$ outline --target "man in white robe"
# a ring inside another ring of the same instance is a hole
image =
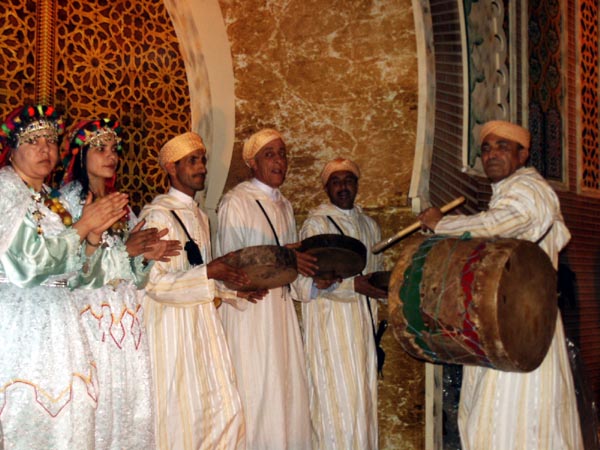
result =
[[[514,373],[473,366],[464,366],[458,419],[462,445],[465,450],[487,449],[492,450],[550,449],[573,450],[583,448],[573,381],[568,358],[562,322],[559,314],[557,320],[555,334],[545,359],[537,369],[528,373]],[[493,193],[488,210],[472,216],[454,215],[443,217],[438,208],[430,208],[422,212],[419,217],[423,225],[439,234],[458,235],[468,231],[475,237],[494,237],[515,238],[536,242],[549,256],[556,270],[558,262],[558,253],[570,239],[570,234],[564,223],[558,199],[554,191],[535,169],[524,167],[529,156],[530,134],[525,128],[503,121],[491,121],[482,127],[480,137],[482,161],[485,173],[491,181]]]
[[[245,445],[245,427],[241,402],[236,385],[234,372],[220,319],[213,301],[215,296],[215,279],[228,281],[238,285],[247,284],[249,280],[244,273],[218,260],[211,260],[210,234],[207,216],[194,201],[194,195],[204,188],[206,173],[206,150],[199,135],[192,133],[185,133],[170,140],[160,151],[159,162],[169,175],[171,186],[168,193],[158,196],[142,210],[141,218],[145,219],[147,227],[169,228],[168,238],[185,243],[185,251],[168,262],[156,262],[151,271],[143,303],[156,395],[156,445],[160,450],[243,449]],[[199,252],[194,251],[194,242]]]
[[[229,302],[224,299],[220,312],[235,368],[246,420],[247,448],[264,450],[307,449],[311,447],[311,436],[306,369],[299,326],[289,286],[269,289],[262,300],[254,301]],[[278,190],[284,181],[287,170],[286,148],[279,132],[265,128],[251,136],[244,146],[243,157],[255,177],[239,184],[224,195],[219,207],[216,251],[219,256],[250,246],[261,245],[283,245],[297,243],[297,233],[295,220],[291,204]],[[303,265],[302,254],[298,254],[299,270],[306,273]]]
[[[340,280],[299,277],[295,284],[303,300],[302,306],[305,350],[307,362],[314,449],[348,449],[365,450],[378,448],[377,395],[377,359],[374,335],[377,321],[377,298],[386,298],[386,292],[370,284],[369,275],[383,269],[383,255],[375,255],[368,250],[366,266],[362,274]],[[359,167],[350,160],[338,158],[326,164],[321,174],[321,180],[330,200],[310,212],[300,231],[300,239],[322,234],[342,234],[359,240],[369,249],[382,238],[378,224],[363,212],[360,206],[354,204],[360,176]]]

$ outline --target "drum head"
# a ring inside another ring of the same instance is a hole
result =
[[[294,251],[285,247],[270,245],[261,245],[248,247],[229,253],[223,256],[226,262],[234,267],[242,269],[248,275],[251,280],[251,285],[242,287],[242,288],[225,283],[228,288],[240,291],[248,291],[260,289],[269,289],[284,286],[294,281],[298,275],[297,268],[296,257]]]
[[[557,306],[557,287],[556,274],[548,257],[536,244],[522,240],[512,252],[502,268],[496,296],[496,309],[487,313],[497,315],[498,327],[498,334],[494,342],[496,346],[500,341],[505,349],[507,362],[506,366],[515,371],[530,371],[538,367],[544,358],[553,338],[558,311]]]
[[[357,239],[342,235],[336,234],[320,234],[304,239],[301,244],[299,251],[309,254],[317,258],[317,264],[319,268],[313,278],[330,280],[340,278],[347,278],[361,273],[366,264],[366,257],[367,251],[365,246]]]

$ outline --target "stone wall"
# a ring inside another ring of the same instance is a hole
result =
[[[318,181],[319,172],[328,160],[337,156],[349,157],[359,164],[363,173],[357,200],[382,226],[384,236],[389,236],[413,220],[407,200],[414,154],[417,116],[417,67],[414,22],[410,0],[291,0],[279,1],[251,0],[237,1],[220,0],[232,54],[235,83],[236,140],[225,191],[250,175],[241,158],[242,141],[256,130],[267,126],[277,128],[284,134],[290,156],[288,176],[282,190],[294,205],[299,226],[310,209],[327,199]],[[423,364],[413,360],[402,351],[389,330],[383,341],[387,356],[383,379],[379,387],[380,448],[407,449],[424,448]],[[386,264],[390,270],[400,250],[401,245],[386,252]],[[381,319],[388,313],[384,307],[379,310]]]

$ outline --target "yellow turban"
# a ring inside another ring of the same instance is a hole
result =
[[[178,161],[189,154],[197,150],[202,150],[206,151],[206,147],[205,147],[201,137],[197,133],[191,132],[187,132],[177,136],[168,141],[161,149],[159,155],[159,163],[161,167],[165,168],[166,163]]]
[[[505,121],[495,120],[497,121],[490,121],[484,124],[480,132],[479,145],[481,145],[486,137],[491,134],[494,134],[498,136],[518,143],[528,150],[530,146],[530,135],[529,131],[522,127]]]
[[[360,176],[360,171],[358,166],[352,161],[347,159],[341,158],[336,158],[326,164],[322,171],[320,176],[323,186],[326,185],[332,173],[339,171],[347,171],[352,172],[359,180]]]
[[[277,139],[283,139],[279,132],[273,129],[266,128],[268,129],[263,129],[251,135],[249,139],[244,143],[243,150],[243,158],[247,165],[249,160],[253,159],[260,150],[268,143]]]

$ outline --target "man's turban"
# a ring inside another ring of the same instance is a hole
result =
[[[243,159],[247,165],[250,160],[254,158],[259,151],[268,143],[277,139],[283,139],[279,132],[273,129],[266,128],[259,131],[250,136],[244,144],[243,149]]]
[[[187,132],[177,136],[168,141],[161,149],[159,155],[159,163],[161,167],[165,168],[165,165],[170,162],[176,162],[189,154],[197,150],[202,150],[206,151],[206,147],[205,147],[201,137],[197,133],[191,132]]]
[[[496,120],[494,121],[490,121],[484,124],[480,132],[479,144],[480,146],[488,135],[493,134],[505,139],[516,142],[528,150],[530,146],[530,135],[529,131],[522,127],[505,121]]]
[[[347,171],[352,172],[359,180],[360,176],[360,170],[358,166],[352,161],[347,159],[341,158],[336,158],[326,164],[322,171],[320,177],[324,187],[327,183],[332,173],[339,171]]]

